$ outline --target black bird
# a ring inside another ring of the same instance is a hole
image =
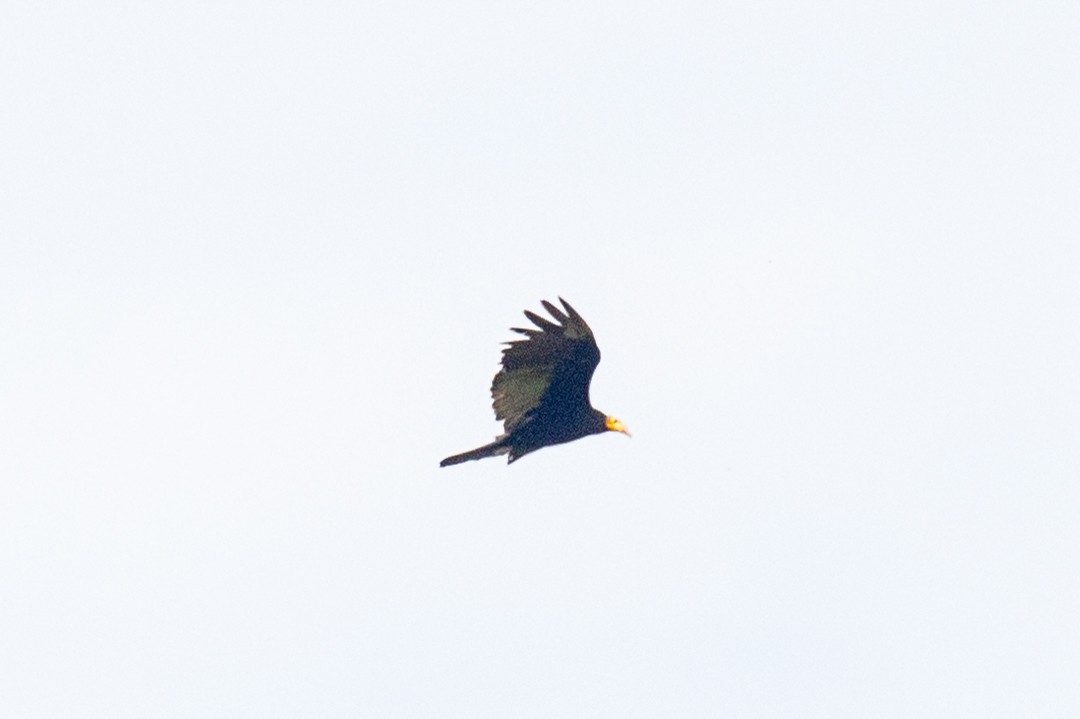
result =
[[[589,398],[589,387],[592,375],[600,359],[600,353],[589,327],[578,313],[560,297],[565,313],[549,301],[541,302],[558,324],[527,310],[523,314],[540,329],[511,328],[527,338],[504,343],[509,346],[503,350],[502,368],[494,377],[491,390],[496,419],[504,422],[504,433],[488,445],[441,460],[443,467],[467,461],[508,454],[508,464],[533,451],[547,446],[569,442],[589,435],[612,431],[631,435],[622,422],[593,408]]]

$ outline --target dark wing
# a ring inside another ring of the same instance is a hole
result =
[[[546,300],[542,304],[558,324],[527,310],[525,316],[540,329],[511,328],[516,332],[526,335],[526,339],[508,342],[502,358],[503,369],[494,377],[491,391],[496,418],[503,421],[505,430],[508,434],[531,412],[543,404],[557,413],[583,411],[589,408],[589,383],[601,356],[589,327],[578,313],[560,297],[565,312]]]

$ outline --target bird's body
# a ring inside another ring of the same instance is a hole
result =
[[[512,328],[516,332],[526,335],[526,339],[511,341],[503,352],[502,368],[495,376],[491,390],[496,418],[504,422],[504,433],[490,444],[442,460],[440,467],[507,453],[509,464],[531,452],[546,446],[568,442],[588,435],[611,431],[629,433],[620,421],[592,408],[589,398],[589,383],[601,356],[591,331],[579,314],[565,300],[559,299],[566,312],[543,300],[544,307],[559,323],[554,323],[529,311],[524,313],[539,329]]]

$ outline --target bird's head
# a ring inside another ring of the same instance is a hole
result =
[[[629,437],[632,436],[630,432],[621,420],[610,416],[605,416],[605,426],[608,431],[621,432]]]

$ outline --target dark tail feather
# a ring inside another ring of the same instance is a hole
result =
[[[440,467],[450,466],[468,461],[481,459],[500,455],[508,453],[510,449],[497,441],[490,444],[459,454],[448,457],[444,459],[440,462]]]

